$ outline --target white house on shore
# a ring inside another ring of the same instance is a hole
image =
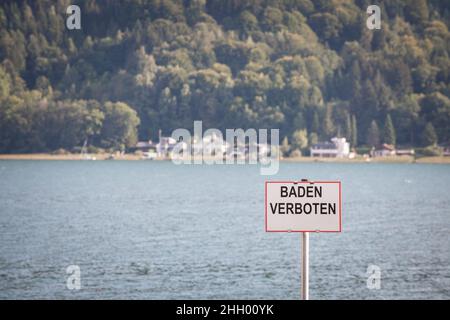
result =
[[[396,151],[394,146],[389,144],[383,144],[375,148],[374,147],[371,151],[371,156],[374,157],[383,157],[394,156],[396,155]]]
[[[311,157],[321,157],[336,158],[340,158],[349,157],[350,153],[350,146],[346,139],[347,138],[341,138],[335,137],[331,139],[331,142],[321,142],[313,145],[310,150]]]

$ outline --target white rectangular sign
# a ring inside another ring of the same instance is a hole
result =
[[[341,181],[301,181],[297,182],[291,181],[266,181],[265,186],[265,224],[267,232],[341,232],[342,226]]]

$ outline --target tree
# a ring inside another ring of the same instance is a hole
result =
[[[332,117],[332,107],[333,106],[329,105],[326,108],[326,109],[323,122],[323,133],[326,138],[331,138],[332,135],[335,134],[335,128],[334,123]]]
[[[128,106],[127,104],[119,102],[115,103],[110,102],[106,102],[103,107],[103,111],[105,116],[101,133],[101,144],[105,147],[118,149],[122,150],[126,147],[130,147],[135,145],[137,141],[137,127],[140,121],[135,111]]]
[[[9,96],[11,88],[11,81],[10,77],[3,68],[3,67],[0,66],[0,101],[1,101]]]
[[[425,126],[422,135],[422,142],[423,146],[433,146],[437,144],[438,138],[437,140],[437,135],[434,127],[432,123],[430,122],[428,122]]]
[[[358,139],[357,126],[356,119],[355,115],[352,115],[351,118],[351,128],[352,126],[350,144],[353,146],[351,147],[356,147],[358,144]]]
[[[343,27],[342,24],[336,16],[328,12],[324,13],[317,13],[313,14],[310,18],[310,22],[313,29],[319,36],[327,41],[330,41],[332,45],[338,45],[339,35]]]
[[[73,101],[65,100],[55,102],[53,101],[47,104],[42,101],[39,109],[42,113],[39,117],[35,117],[34,122],[34,126],[41,139],[49,150],[55,150],[60,148],[69,149],[79,146],[87,139],[99,133],[103,119],[103,114],[99,110],[99,103],[91,101],[79,100]]]
[[[437,135],[439,141],[444,141],[442,142],[450,141],[450,98],[443,94],[439,92],[435,92],[425,96],[420,103],[422,107],[421,113],[426,121],[432,123]]]
[[[309,135],[309,146],[310,146],[314,145],[318,143],[318,136],[315,132],[311,132]]]
[[[266,29],[273,31],[278,29],[277,28],[281,23],[283,18],[283,14],[279,9],[271,7],[267,7],[265,10],[264,14],[263,23]]]
[[[375,120],[373,120],[368,130],[367,137],[367,143],[369,147],[375,147],[379,145],[380,143],[380,138],[379,129],[377,124]]]
[[[387,144],[394,145],[396,144],[396,134],[394,126],[390,115],[388,114],[385,121],[383,133],[383,142]]]
[[[427,20],[429,15],[429,11],[426,0],[410,0],[408,2],[406,14],[407,18],[413,23],[417,23],[422,24]]]
[[[311,126],[310,131],[318,133],[320,128],[320,125],[318,113],[317,111],[314,111]]]
[[[308,138],[307,131],[306,129],[302,129],[300,130],[296,130],[292,135],[292,143],[291,143],[293,148],[301,150],[307,147],[308,145]]]
[[[344,135],[347,140],[347,141],[351,141],[352,137],[352,123],[350,114],[346,112],[345,116],[344,131]]]
[[[68,52],[71,54],[75,54],[77,52],[77,48],[72,38],[67,38],[66,44]]]
[[[280,152],[281,152],[283,156],[285,156],[289,154],[290,148],[289,144],[288,137],[284,137],[284,140],[283,138],[282,143],[280,148]]]
[[[254,31],[258,30],[258,21],[256,17],[250,12],[246,10],[240,14],[239,18],[240,28],[245,32],[243,33],[248,34]]]

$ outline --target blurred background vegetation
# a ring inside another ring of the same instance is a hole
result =
[[[450,32],[450,1],[431,0],[377,1],[382,11],[381,30],[368,30],[366,8],[372,1],[360,0],[101,0],[72,1],[66,0],[11,1],[2,0],[0,7],[0,152],[42,152],[60,149],[73,150],[88,140],[92,147],[122,149],[131,146],[138,140],[157,139],[159,128],[165,135],[177,128],[192,128],[194,120],[203,120],[203,128],[279,128],[283,142],[301,148],[336,135],[346,137],[352,145],[362,147],[385,143],[407,146],[425,146],[450,143]],[[67,30],[66,25],[66,8],[71,4],[80,5],[82,30]]]

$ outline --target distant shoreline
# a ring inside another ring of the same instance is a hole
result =
[[[450,164],[450,157],[437,156],[429,157],[425,157],[415,158],[411,156],[389,156],[385,157],[365,158],[361,156],[352,159],[344,158],[313,158],[309,157],[293,158],[287,158],[280,160],[286,162],[308,162],[331,163],[403,163],[407,164],[416,163],[443,164]]]
[[[282,158],[280,162],[296,162],[311,163],[315,162],[324,163],[425,163],[446,164],[450,164],[450,157],[446,157],[440,156],[415,158],[411,156],[394,156],[371,158],[365,158],[360,156],[352,159],[344,158],[316,158],[308,157],[286,158]],[[0,160],[52,160],[69,161],[86,160],[79,154],[60,154],[38,153],[32,154],[0,154]],[[144,160],[141,155],[132,154],[116,155],[111,159],[111,155],[102,153],[103,154],[90,154],[89,157],[96,158],[93,160],[112,160],[133,161]],[[171,160],[165,158],[157,158],[152,161],[160,161]]]

